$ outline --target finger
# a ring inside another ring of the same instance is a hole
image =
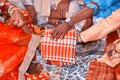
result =
[[[13,24],[17,26],[19,22],[19,20],[17,19],[13,21]]]
[[[56,29],[56,28],[54,28],[50,33],[52,37],[54,33],[55,33]]]
[[[63,11],[63,16],[61,17],[65,18],[66,14],[66,9],[67,11],[66,7],[67,9],[66,5]]]
[[[51,33],[52,39],[54,39],[57,34],[57,29],[55,28]]]
[[[61,7],[60,10],[60,17],[61,19],[63,15],[63,11],[64,7],[63,5],[59,6]]]
[[[15,20],[16,19],[11,16],[10,19],[10,23],[13,23]]]
[[[64,39],[64,37],[66,33],[67,32],[63,32],[60,37],[60,39]]]
[[[58,16],[59,18],[60,16],[60,5],[59,3],[57,8]]]
[[[22,27],[23,25],[23,21],[21,21],[18,23],[18,27]]]
[[[59,32],[56,30],[53,35],[53,39],[57,40],[56,39],[56,35],[57,36]]]
[[[62,33],[63,32],[58,32],[57,37],[56,35],[56,39],[57,41],[60,37]]]

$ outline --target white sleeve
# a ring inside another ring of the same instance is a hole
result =
[[[23,0],[23,4],[26,5],[33,5],[33,1],[31,0]]]
[[[80,35],[83,41],[86,42],[92,41],[100,39],[104,37],[108,34],[120,28],[120,22],[119,24],[120,18],[120,9],[116,10],[116,11],[111,14],[113,15],[111,15],[105,19],[102,20],[96,24],[92,26],[88,29],[80,33]]]

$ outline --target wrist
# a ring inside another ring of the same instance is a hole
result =
[[[10,6],[8,9],[8,14],[11,16],[16,10],[20,10],[19,9],[13,6]]]
[[[74,25],[74,24],[70,18],[66,19],[64,22],[68,23],[72,28]]]

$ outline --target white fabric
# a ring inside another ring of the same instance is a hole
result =
[[[32,0],[7,0],[9,1],[17,7],[23,9],[25,9],[24,5],[32,5],[33,4]]]
[[[48,12],[50,8],[51,11],[51,9],[55,9],[60,1],[61,0],[51,0],[50,2],[51,3],[47,3],[45,4],[50,6],[46,6],[43,8],[47,7],[49,8],[45,9],[43,9],[45,13],[45,10],[49,13],[46,14],[46,12],[43,16],[43,12],[41,15],[40,11],[42,11],[38,9],[40,9],[40,4],[39,6],[40,2],[39,0],[39,2],[36,0],[32,1],[34,2],[34,4],[36,7],[35,6],[37,13],[38,25],[40,25],[45,21],[43,21],[45,17],[48,18],[48,17],[50,13],[51,12]],[[71,1],[69,6],[69,10],[67,14],[66,12],[66,18],[69,18],[74,15],[80,11],[80,6],[76,3],[78,2],[72,1]],[[50,1],[48,0],[48,2]],[[45,2],[46,2],[46,1],[45,0]],[[36,2],[37,2],[37,3],[36,4]],[[43,6],[44,6],[44,5],[43,4]],[[42,8],[42,7],[41,6],[41,8]]]

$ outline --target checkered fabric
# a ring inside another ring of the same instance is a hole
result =
[[[67,32],[64,38],[65,39],[59,39],[56,41],[57,40],[52,40],[50,33],[52,30],[53,29],[47,29],[45,32],[45,34],[41,41],[41,52],[43,59],[53,61],[55,61],[69,63],[73,64],[75,63],[76,49],[76,42],[77,38],[76,31],[73,29]]]
[[[90,66],[86,77],[86,80],[114,80],[114,68],[107,66],[105,63],[97,61],[98,60],[94,60],[90,62]]]

